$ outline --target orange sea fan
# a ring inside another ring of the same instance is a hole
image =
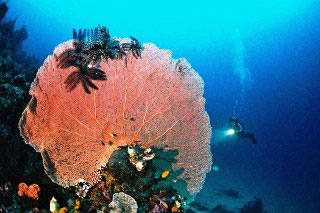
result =
[[[201,78],[184,59],[175,60],[171,58],[171,52],[157,48],[154,44],[145,44],[141,59],[137,59],[130,53],[126,60],[102,61],[100,69],[106,72],[108,80],[95,82],[99,89],[87,94],[79,84],[75,90],[68,92],[64,83],[68,75],[73,72],[75,68],[63,69],[58,68],[56,58],[50,55],[39,70],[30,90],[32,98],[22,116],[19,124],[21,134],[25,141],[42,154],[45,169],[49,177],[55,182],[63,186],[76,185],[81,178],[92,184],[96,183],[99,176],[97,172],[102,165],[107,162],[113,151],[120,146],[128,145],[138,141],[142,147],[147,148],[152,146],[169,150],[178,150],[177,158],[178,162],[173,165],[173,169],[185,168],[180,177],[188,182],[188,191],[194,194],[201,189],[206,173],[210,171],[212,158],[210,148],[211,129],[208,116],[204,109],[203,82]],[[53,53],[59,55],[65,50],[72,47],[72,40],[59,45]]]

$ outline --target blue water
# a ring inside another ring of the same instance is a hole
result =
[[[269,1],[195,1],[197,2],[163,0],[156,3],[152,1],[113,1],[107,4],[104,0],[92,1],[53,1],[30,0],[26,1],[9,1],[9,18],[18,17],[17,26],[26,25],[29,37],[24,44],[25,50],[30,54],[36,56],[42,61],[60,43],[71,38],[73,28],[91,28],[100,24],[108,27],[112,36],[127,37],[132,35],[142,42],[152,42],[163,48],[172,50],[174,58],[185,57],[200,74],[205,82],[206,107],[211,119],[213,130],[212,149],[214,156],[214,163],[220,167],[220,172],[211,172],[208,176],[202,193],[208,192],[211,188],[230,187],[249,197],[259,196],[265,202],[268,212],[320,212],[319,200],[320,196],[320,109],[320,2],[315,0]],[[255,133],[260,144],[254,146],[248,141],[240,141],[222,136],[227,126],[227,119],[235,114],[244,121],[247,129]],[[242,46],[237,53],[236,42]],[[243,73],[248,72],[251,78]]]

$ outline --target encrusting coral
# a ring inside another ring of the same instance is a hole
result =
[[[149,43],[144,45],[139,59],[132,53],[127,54],[127,60],[102,60],[99,68],[106,73],[108,80],[96,82],[98,90],[94,90],[92,94],[88,94],[80,87],[76,88],[70,93],[63,83],[76,68],[61,69],[55,57],[49,56],[39,70],[30,90],[32,98],[21,118],[19,126],[24,140],[42,154],[46,171],[50,178],[55,182],[63,186],[70,186],[78,184],[79,179],[83,179],[91,185],[99,180],[99,168],[106,163],[113,152],[121,146],[138,144],[144,148],[154,147],[169,150],[178,150],[177,162],[173,164],[173,169],[184,169],[183,173],[178,177],[188,182],[188,191],[193,194],[199,191],[202,187],[206,173],[210,171],[211,165],[211,156],[210,147],[211,129],[208,116],[204,109],[203,86],[203,81],[184,59],[177,60],[171,59],[171,52],[167,50],[161,50],[153,44]],[[58,56],[73,46],[73,42],[69,41],[59,45],[53,53]],[[128,39],[119,39],[119,44],[128,43]]]
[[[122,192],[118,193],[113,194],[113,199],[111,203],[109,204],[110,212],[111,213],[125,213],[123,212],[130,213],[136,213],[138,208],[137,202],[135,201],[136,200],[129,195],[128,195]]]
[[[40,191],[40,187],[36,184],[31,184],[29,187],[28,185],[24,183],[20,183],[18,186],[18,194],[20,197],[27,196],[27,197],[32,199],[36,201],[39,200]]]

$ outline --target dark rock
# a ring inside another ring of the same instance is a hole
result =
[[[17,193],[18,184],[24,182],[29,185],[35,183],[41,187],[41,194],[40,199],[37,205],[42,211],[49,208],[48,204],[52,196],[61,197],[71,197],[66,190],[52,182],[47,176],[44,171],[40,154],[35,152],[32,148],[24,144],[20,135],[18,127],[18,122],[22,113],[30,98],[28,92],[31,80],[34,78],[36,70],[38,66],[36,59],[28,56],[22,49],[22,43],[27,37],[27,32],[25,27],[15,31],[15,26],[16,20],[12,20],[6,21],[2,20],[8,9],[5,2],[0,5],[0,145],[0,151],[1,155],[0,162],[0,212],[29,212],[34,209],[35,202],[31,203],[27,200],[18,196]],[[12,185],[8,187],[9,180]]]
[[[252,201],[248,202],[245,206],[241,208],[241,213],[265,213],[263,205],[262,200],[258,198],[256,198]]]
[[[226,189],[228,190],[223,190],[222,193],[227,196],[232,198],[237,199],[239,198],[239,193],[236,191],[232,189]]]
[[[12,79],[12,84],[16,85],[22,88],[26,86],[26,81],[25,76],[24,74],[20,74],[16,76]]]
[[[184,212],[189,213],[197,213],[191,209],[186,209],[186,211]]]
[[[221,205],[217,205],[217,206],[210,210],[209,212],[214,213],[235,213],[232,211],[230,211],[225,207]]]
[[[3,124],[0,123],[0,140],[4,140],[8,139],[9,135],[10,137],[11,131],[11,127],[7,125]]]
[[[7,12],[9,8],[8,7],[6,4],[7,3],[1,3],[0,6],[0,21],[3,19]]]
[[[194,208],[200,211],[207,211],[207,213],[210,209],[203,204],[199,202],[195,201],[194,201],[189,204],[189,205]]]

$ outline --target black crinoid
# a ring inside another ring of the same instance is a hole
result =
[[[66,50],[59,56],[58,57],[58,62],[59,60],[58,66],[63,69],[65,69],[71,67],[77,61],[78,61],[84,57],[83,52],[85,45],[86,30],[81,31],[83,30],[79,29],[78,34],[75,29],[73,31],[73,48],[70,48]]]
[[[124,43],[120,45],[119,40],[111,38],[108,30],[105,26],[101,27],[99,26],[89,30],[78,30],[80,31],[73,30],[73,47],[64,51],[61,55],[57,57],[58,61],[58,66],[63,69],[66,69],[72,67],[76,67],[77,71],[72,72],[65,81],[66,87],[69,92],[75,89],[78,84],[81,83],[85,91],[90,95],[90,87],[97,90],[98,88],[93,82],[93,80],[106,80],[107,78],[105,72],[99,69],[100,63],[102,59],[108,60],[119,60],[126,56],[128,51],[131,51],[135,58],[141,58],[141,50],[143,49],[138,40],[131,36],[131,43]]]
[[[122,59],[122,57],[126,55],[126,53],[121,47],[119,41],[115,39],[111,39],[110,36],[109,31],[105,28],[107,27],[99,27],[101,26],[97,27],[93,30],[91,30],[91,33],[89,37],[86,51],[89,58],[93,63],[99,65],[102,59],[105,59],[107,63],[109,59],[111,60],[118,59]]]
[[[137,57],[141,58],[141,50],[143,49],[141,45],[137,39],[131,36],[129,37],[132,39],[131,42],[131,46],[130,50],[131,50],[134,57],[137,58],[139,58]]]
[[[106,76],[105,72],[104,72],[99,69],[95,67],[89,67],[88,65],[88,61],[84,60],[80,62],[76,60],[72,66],[77,68],[77,70],[73,72],[69,75],[65,81],[66,87],[69,92],[75,89],[78,84],[81,83],[86,93],[90,94],[91,93],[89,88],[91,87],[92,88],[98,90],[98,87],[91,81],[94,80],[107,80]]]
[[[86,93],[90,94],[90,87],[97,90],[99,88],[91,80],[106,80],[106,74],[101,70],[95,67],[89,67],[89,64],[92,63],[91,59],[86,51],[88,43],[85,40],[87,35],[85,30],[80,29],[77,34],[76,30],[73,30],[73,48],[68,49],[63,52],[58,58],[59,63],[58,64],[59,68],[66,69],[72,67],[76,67],[77,71],[72,72],[65,81],[66,87],[69,92],[75,89],[78,84],[81,83]]]
[[[95,28],[88,31],[88,37],[85,49],[84,51],[88,58],[91,62],[93,64],[98,64],[101,62],[102,58],[105,54],[105,47],[109,44],[111,40],[110,35],[108,29],[104,26],[102,27],[98,26],[100,27],[95,27]]]
[[[130,35],[131,41],[131,43],[123,43],[121,44],[121,48],[125,51],[131,51],[134,57],[138,59],[139,58],[141,58],[141,52],[143,49],[143,48],[137,39],[131,36]]]

